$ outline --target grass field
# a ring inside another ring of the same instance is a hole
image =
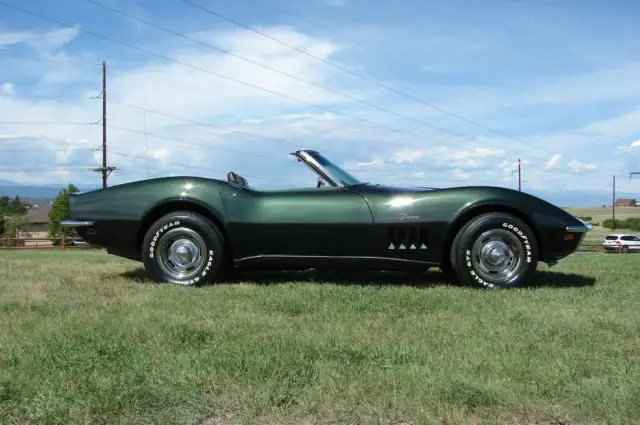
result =
[[[540,279],[530,288],[489,291],[446,284],[438,272],[410,276],[379,273],[351,279],[345,276],[302,273],[247,275],[235,282],[200,288],[184,288],[145,282],[138,263],[111,257],[102,252],[0,251],[0,423],[79,423],[234,424],[246,423],[313,424],[638,424],[640,406],[640,255],[576,254],[552,269],[542,265]]]

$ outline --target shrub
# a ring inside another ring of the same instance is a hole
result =
[[[640,218],[636,217],[628,218],[622,220],[616,219],[615,224],[615,229],[622,229],[634,231],[640,231]],[[609,229],[613,229],[613,219],[607,219],[602,222],[602,226]]]

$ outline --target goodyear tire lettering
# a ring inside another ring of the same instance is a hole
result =
[[[179,226],[181,222],[179,221],[175,221],[163,226],[157,230],[150,244],[149,252],[149,256],[150,258],[154,258],[155,254],[155,247],[159,238],[160,238],[161,233],[162,233],[168,229],[177,226]]]

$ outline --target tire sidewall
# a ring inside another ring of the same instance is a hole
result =
[[[184,286],[196,286],[210,283],[216,277],[224,255],[222,237],[213,224],[206,218],[195,213],[180,212],[169,214],[159,219],[150,227],[145,236],[142,247],[142,256],[145,267],[154,281],[169,283]],[[196,231],[204,241],[206,245],[205,257],[206,261],[203,267],[198,274],[187,280],[177,280],[165,274],[159,265],[157,246],[161,239],[167,232],[177,228],[186,228]]]
[[[474,219],[463,228],[456,238],[451,255],[455,270],[461,280],[466,284],[480,286],[485,288],[506,287],[518,286],[529,281],[536,272],[538,260],[538,245],[534,234],[528,225],[518,218],[505,214],[490,213],[479,216]],[[522,265],[517,274],[508,281],[500,283],[496,283],[484,280],[478,273],[471,260],[472,248],[477,239],[488,230],[499,230],[508,231],[515,235],[521,244],[521,248],[524,252],[524,257],[522,261]]]

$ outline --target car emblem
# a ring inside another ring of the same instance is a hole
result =
[[[420,219],[420,216],[410,215],[403,213],[398,217],[394,219],[397,220],[407,220],[416,221]]]

